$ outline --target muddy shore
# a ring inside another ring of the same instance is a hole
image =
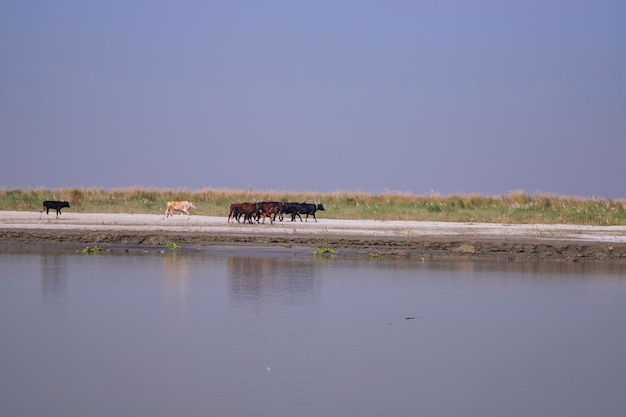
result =
[[[40,219],[38,212],[1,211],[0,216],[0,250],[19,247],[54,247],[75,250],[89,246],[98,246],[105,249],[159,248],[171,241],[184,248],[197,249],[219,248],[230,250],[269,248],[312,253],[317,247],[330,246],[341,256],[396,257],[427,260],[461,258],[522,261],[535,260],[547,260],[577,262],[626,262],[626,227],[620,226],[605,227],[561,225],[518,225],[405,221],[376,221],[319,219],[317,223],[310,219],[306,222],[288,221],[253,225],[249,224],[227,223],[227,217],[179,216],[163,219],[161,215],[135,214],[63,213],[57,220],[54,215]]]

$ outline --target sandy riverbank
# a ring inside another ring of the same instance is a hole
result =
[[[512,225],[477,223],[464,223],[319,219],[317,223],[311,219],[307,222],[278,221],[273,224],[229,224],[226,217],[190,216],[176,216],[165,219],[161,215],[141,214],[63,213],[58,220],[52,215],[39,219],[39,212],[0,211],[0,245],[63,245],[69,247],[99,246],[104,248],[143,247],[160,247],[170,241],[182,246],[198,248],[217,247],[315,248],[330,245],[341,254],[359,254],[431,259],[457,257],[521,260],[545,259],[575,261],[605,261],[626,262],[626,226]]]

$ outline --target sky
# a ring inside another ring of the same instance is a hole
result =
[[[602,198],[626,198],[626,1],[575,1],[392,1],[343,0],[323,1],[27,1],[0,1],[0,189],[123,187],[329,192],[502,195],[513,191]]]

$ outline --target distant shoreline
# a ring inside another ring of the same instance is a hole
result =
[[[165,219],[158,215],[83,213],[64,213],[58,220],[52,215],[39,220],[39,212],[0,211],[0,250],[15,247],[52,247],[76,250],[88,246],[97,246],[111,250],[129,248],[165,248],[170,241],[183,248],[201,249],[230,248],[235,251],[244,248],[258,248],[286,250],[294,252],[312,253],[317,247],[332,247],[339,256],[357,256],[383,258],[401,258],[413,260],[460,259],[479,259],[524,261],[547,260],[579,262],[626,262],[626,228],[619,226],[608,227],[559,225],[506,225],[498,224],[318,219],[317,223],[311,220],[307,222],[278,221],[273,224],[249,224],[227,223],[227,217],[181,216]]]
[[[515,191],[499,196],[488,196],[476,194],[461,194],[445,196],[434,194],[426,196],[394,193],[373,194],[348,192],[339,192],[327,194],[313,193],[270,192],[246,190],[230,190],[208,189],[197,191],[158,189],[134,187],[130,188],[107,190],[95,188],[46,190],[0,190],[0,210],[29,211],[39,210],[45,200],[67,201],[71,207],[63,211],[83,213],[126,213],[163,214],[169,201],[189,201],[197,204],[191,214],[201,216],[227,216],[232,203],[287,202],[323,204],[324,210],[318,214],[324,219],[360,219],[386,221],[479,222],[487,223],[492,222],[508,224],[533,224],[606,225],[617,225],[626,226],[626,199],[614,200],[540,194],[531,195],[521,191]]]

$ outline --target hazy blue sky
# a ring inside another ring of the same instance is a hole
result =
[[[0,188],[115,187],[138,186],[191,189],[219,188],[285,191],[337,191],[488,194],[497,195],[515,190],[613,198],[626,198],[626,1],[234,1],[0,1]]]

